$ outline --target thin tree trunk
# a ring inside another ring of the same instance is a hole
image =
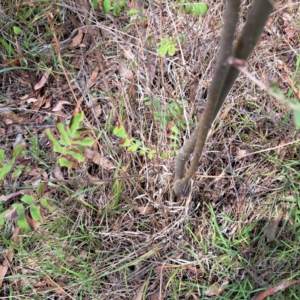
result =
[[[274,7],[274,2],[270,0],[256,0],[252,8],[242,33],[233,52],[232,47],[235,29],[238,19],[238,13],[240,1],[236,0],[228,0],[225,16],[225,21],[224,28],[222,33],[220,51],[219,57],[208,96],[207,104],[200,121],[191,135],[189,139],[180,150],[175,162],[175,178],[174,193],[177,195],[181,193],[183,187],[187,183],[198,168],[199,160],[202,153],[207,136],[210,129],[223,104],[225,99],[238,76],[239,72],[234,66],[230,64],[229,58],[234,54],[234,57],[242,60],[246,60],[254,48],[263,30],[265,24]],[[193,152],[194,152],[190,167],[185,176],[184,175],[186,163]]]

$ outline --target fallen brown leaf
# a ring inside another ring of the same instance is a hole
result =
[[[134,299],[137,300],[142,300],[143,295],[144,291],[147,281],[145,281],[142,285],[138,293],[136,298]]]
[[[32,190],[30,189],[25,189],[21,190],[17,192],[12,193],[6,196],[2,195],[1,197],[0,195],[0,201],[6,201],[18,195],[22,194],[22,195],[26,193],[26,194],[29,193],[27,194],[32,194]]]
[[[205,290],[204,295],[209,296],[216,296],[221,294],[225,291],[224,286],[228,284],[228,281],[226,281],[221,285],[220,285],[217,283],[214,284],[209,287]]]
[[[154,211],[154,207],[152,206],[138,206],[140,207],[135,207],[135,210],[139,212],[140,214],[145,215],[152,214]]]
[[[80,45],[83,38],[84,33],[83,30],[79,29],[76,36],[72,39],[72,41],[70,45],[72,48],[76,47]]]
[[[10,248],[9,248],[7,252],[7,254],[5,258],[4,259],[3,264],[4,265],[0,266],[0,287],[2,287],[3,283],[3,281],[10,265],[13,259],[14,255],[14,249]]]
[[[88,172],[87,175],[87,176],[89,180],[91,183],[96,185],[99,184],[104,184],[105,182],[105,181],[98,178],[89,174]]]
[[[281,283],[266,290],[258,294],[254,299],[255,300],[262,300],[269,296],[271,296],[280,291],[292,285],[300,283],[300,280],[286,280]]]
[[[42,77],[39,82],[35,84],[34,89],[35,91],[40,89],[45,85],[48,80],[50,73],[52,69],[53,68],[49,68],[49,72],[47,71],[45,71]]]
[[[88,88],[93,87],[91,86],[95,85],[96,82],[98,77],[99,69],[97,68],[94,70],[93,70],[91,75],[89,79],[88,80],[88,85],[87,83]]]
[[[61,168],[57,165],[56,167],[55,165],[54,174],[55,178],[59,180],[63,180],[64,178],[62,171],[61,173]]]
[[[61,111],[64,105],[71,105],[71,103],[67,101],[58,101],[58,102],[52,110],[52,111],[56,112]]]
[[[116,167],[110,160],[106,158],[102,158],[100,161],[101,166],[107,169],[115,169]]]
[[[124,61],[120,61],[119,64],[119,72],[121,76],[129,80],[132,80],[134,76],[133,72],[129,69]]]

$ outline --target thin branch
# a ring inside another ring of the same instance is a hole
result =
[[[178,195],[197,169],[199,162],[209,130],[223,104],[225,99],[239,74],[239,72],[232,64],[231,67],[228,60],[232,51],[233,38],[236,25],[238,18],[238,10],[240,1],[230,0],[225,15],[225,23],[221,41],[220,54],[213,80],[209,92],[207,104],[202,117],[196,128],[189,139],[180,150],[175,162],[175,177],[176,181],[174,187],[174,192]],[[274,1],[270,0],[256,0],[252,8],[242,33],[237,43],[234,53],[236,59],[246,60],[254,48],[259,39],[267,20],[274,7]],[[192,152],[194,152],[190,167],[183,179],[185,166]]]
[[[199,160],[208,132],[215,117],[216,103],[217,105],[216,99],[218,99],[221,91],[220,87],[222,87],[230,67],[228,59],[232,54],[232,44],[234,40],[234,35],[238,19],[240,0],[229,0],[227,6],[225,13],[225,23],[221,39],[220,52],[208,97],[208,100],[202,117],[198,125],[192,134],[188,142],[184,144],[180,150],[175,162],[175,179],[178,181],[175,183],[174,190],[175,194],[179,194],[186,183],[197,169]],[[189,170],[183,180],[179,181],[183,176],[185,165],[193,150],[195,154]]]

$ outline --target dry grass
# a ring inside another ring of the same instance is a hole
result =
[[[19,1],[5,1],[0,7],[1,39],[16,48],[16,41],[11,33],[12,25],[20,27],[23,32],[18,38],[31,71],[16,70],[0,73],[1,99],[2,111],[7,103],[15,101],[8,111],[29,121],[8,123],[6,114],[0,113],[2,139],[0,148],[11,149],[17,135],[21,134],[24,143],[30,148],[33,135],[37,136],[40,148],[37,156],[28,157],[52,177],[56,161],[43,133],[44,129],[53,127],[55,114],[52,110],[58,101],[68,101],[61,111],[66,120],[73,114],[76,103],[61,67],[56,52],[50,47],[53,35],[47,20],[48,12],[54,14],[56,34],[60,41],[68,39],[76,26],[90,30],[85,34],[84,47],[71,48],[68,43],[61,45],[60,53],[77,100],[84,96],[81,106],[86,116],[86,124],[101,134],[98,150],[102,157],[109,160],[116,168],[89,161],[76,169],[72,175],[73,181],[54,183],[49,195],[55,200],[56,209],[35,232],[24,238],[22,244],[14,246],[17,251],[0,293],[3,298],[18,299],[211,299],[249,299],[262,290],[286,280],[300,278],[299,251],[299,196],[299,143],[273,150],[277,146],[299,139],[300,135],[294,126],[289,110],[255,86],[249,79],[241,75],[230,93],[210,135],[197,173],[181,197],[176,199],[172,194],[174,158],[162,159],[159,154],[174,150],[170,143],[168,123],[183,124],[178,147],[187,139],[204,106],[216,59],[222,26],[223,1],[207,1],[208,13],[199,19],[192,16],[180,15],[170,2],[144,3],[147,28],[123,13],[121,17],[107,16],[98,11],[86,10],[85,1],[57,1],[51,6],[42,0],[33,6],[24,5]],[[296,87],[300,83],[297,65],[299,61],[299,4],[281,0],[247,66],[247,71],[266,84],[277,83],[286,96],[291,94],[281,64],[285,63]],[[114,127],[123,124],[128,134],[142,142],[145,146],[158,152],[152,159],[127,151],[112,132]],[[165,34],[180,39],[180,34],[186,37],[174,57],[158,57],[156,45]],[[21,97],[32,92],[31,85],[36,83],[46,67],[53,67],[53,72],[40,94],[42,105],[20,101]],[[18,183],[8,182],[2,188],[2,195],[33,185],[33,178],[22,178]],[[291,286],[271,299],[298,299],[300,292],[298,286]],[[243,26],[251,1],[243,1],[239,30]],[[5,231],[0,247],[3,254],[10,245],[10,233]],[[89,174],[100,179],[119,178],[96,185],[89,184]],[[169,104],[175,102],[182,108],[182,114],[172,115]],[[14,56],[0,43],[0,52],[6,60]],[[86,88],[94,70],[99,72],[92,88]],[[243,155],[268,148],[270,151],[243,157]],[[67,284],[60,289],[49,283],[50,279],[59,285]],[[277,237],[269,242],[272,229]]]

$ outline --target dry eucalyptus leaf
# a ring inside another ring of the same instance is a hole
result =
[[[59,180],[63,180],[64,178],[63,174],[60,167],[57,165],[56,167],[55,165],[54,174],[55,178]]]
[[[34,89],[35,91],[40,89],[45,85],[48,80],[50,73],[52,69],[53,68],[49,68],[49,72],[47,71],[45,71],[42,77],[38,83],[36,85],[35,83]]]
[[[77,35],[73,38],[71,44],[69,45],[73,48],[76,47],[80,45],[83,38],[84,33],[83,30],[79,29]]]
[[[99,71],[97,67],[95,70],[93,70],[91,75],[89,79],[88,80],[88,88],[92,87],[94,84],[95,86],[95,84],[97,80]]]
[[[144,290],[147,283],[147,281],[145,281],[141,287],[136,298],[134,299],[137,300],[142,300],[143,298]]]
[[[97,177],[93,176],[88,173],[87,172],[87,176],[90,182],[91,183],[96,185],[100,184],[104,184],[105,182],[105,181],[100,179]]]
[[[154,211],[154,207],[152,206],[138,206],[140,207],[135,207],[135,210],[139,212],[140,214],[144,215],[148,215],[153,213]]]
[[[129,49],[124,49],[124,57],[128,59],[129,60],[134,60],[135,56],[132,52],[131,49],[127,48]]]
[[[217,283],[214,284],[209,287],[205,290],[204,295],[209,296],[216,296],[221,294],[225,291],[224,286],[228,284],[228,281],[226,281],[221,285],[220,285]]]
[[[115,169],[116,167],[110,160],[106,158],[102,158],[100,161],[101,166],[107,169]]]
[[[247,150],[238,150],[237,152],[236,159],[240,159],[244,157],[244,155],[248,154],[247,153]]]
[[[133,72],[128,68],[125,62],[121,61],[119,63],[119,71],[121,76],[129,80],[132,80],[134,76]]]
[[[71,105],[71,103],[67,101],[58,101],[58,102],[52,110],[52,111],[56,112],[61,111],[64,105]]]

